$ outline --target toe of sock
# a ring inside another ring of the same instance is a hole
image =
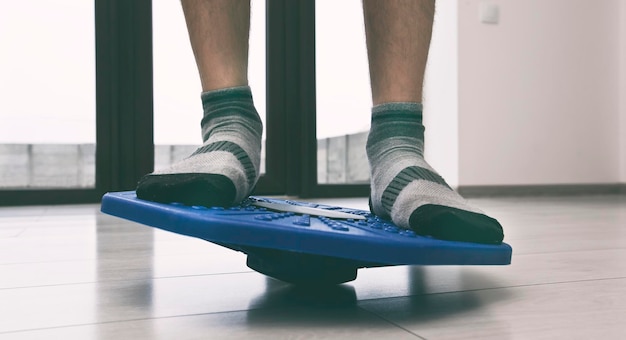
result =
[[[488,244],[500,244],[504,238],[503,229],[498,221],[486,215],[440,205],[427,204],[420,207],[411,214],[409,221],[411,228],[418,234],[431,236],[438,239],[456,241],[470,242]]]
[[[146,175],[139,181],[136,193],[138,198],[163,203],[168,203],[177,202],[189,205],[208,206],[228,206],[233,204],[236,196],[236,189],[233,183],[228,177],[218,174],[186,173],[180,174]]]

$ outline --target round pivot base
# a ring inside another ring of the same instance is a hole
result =
[[[252,269],[265,275],[287,282],[300,285],[329,285],[345,283],[356,279],[358,266],[350,261],[338,258],[306,254],[287,251],[268,249],[257,249],[252,250],[248,249],[247,266]]]

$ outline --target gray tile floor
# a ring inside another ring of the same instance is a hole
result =
[[[392,267],[360,270],[357,280],[347,284],[323,289],[303,289],[270,279],[248,269],[243,255],[206,242],[157,230],[100,214],[96,205],[0,208],[0,339],[117,339],[332,338],[393,339],[626,339],[626,196],[553,197],[474,199],[474,203],[501,221],[505,228],[506,241],[514,247],[513,264],[509,266]],[[326,203],[366,209],[366,199],[320,200]]]

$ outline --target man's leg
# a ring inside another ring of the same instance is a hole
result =
[[[363,0],[364,14],[373,101],[372,124],[367,143],[367,151],[371,173],[371,189],[370,206],[375,214],[392,219],[397,225],[415,230],[418,234],[427,235],[442,239],[486,243],[500,243],[503,238],[502,228],[498,222],[471,205],[449,187],[444,180],[423,158],[424,128],[422,124],[422,86],[432,29],[434,10],[434,0]]]
[[[164,170],[154,172],[141,179],[137,188],[137,197],[160,202],[178,202],[191,205],[222,206],[234,204],[248,196],[253,189],[259,176],[262,124],[253,102],[247,78],[250,0],[183,0],[182,2],[192,47],[200,75],[203,92],[201,96],[204,114],[201,124],[204,144],[189,157]]]
[[[247,73],[248,69],[248,46],[250,23],[250,0],[181,0],[191,43],[201,80],[203,92],[238,86],[244,86],[248,85]]]

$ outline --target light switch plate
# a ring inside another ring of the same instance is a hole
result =
[[[479,17],[481,23],[490,24],[498,24],[499,20],[499,5],[489,2],[481,2],[479,8]]]

